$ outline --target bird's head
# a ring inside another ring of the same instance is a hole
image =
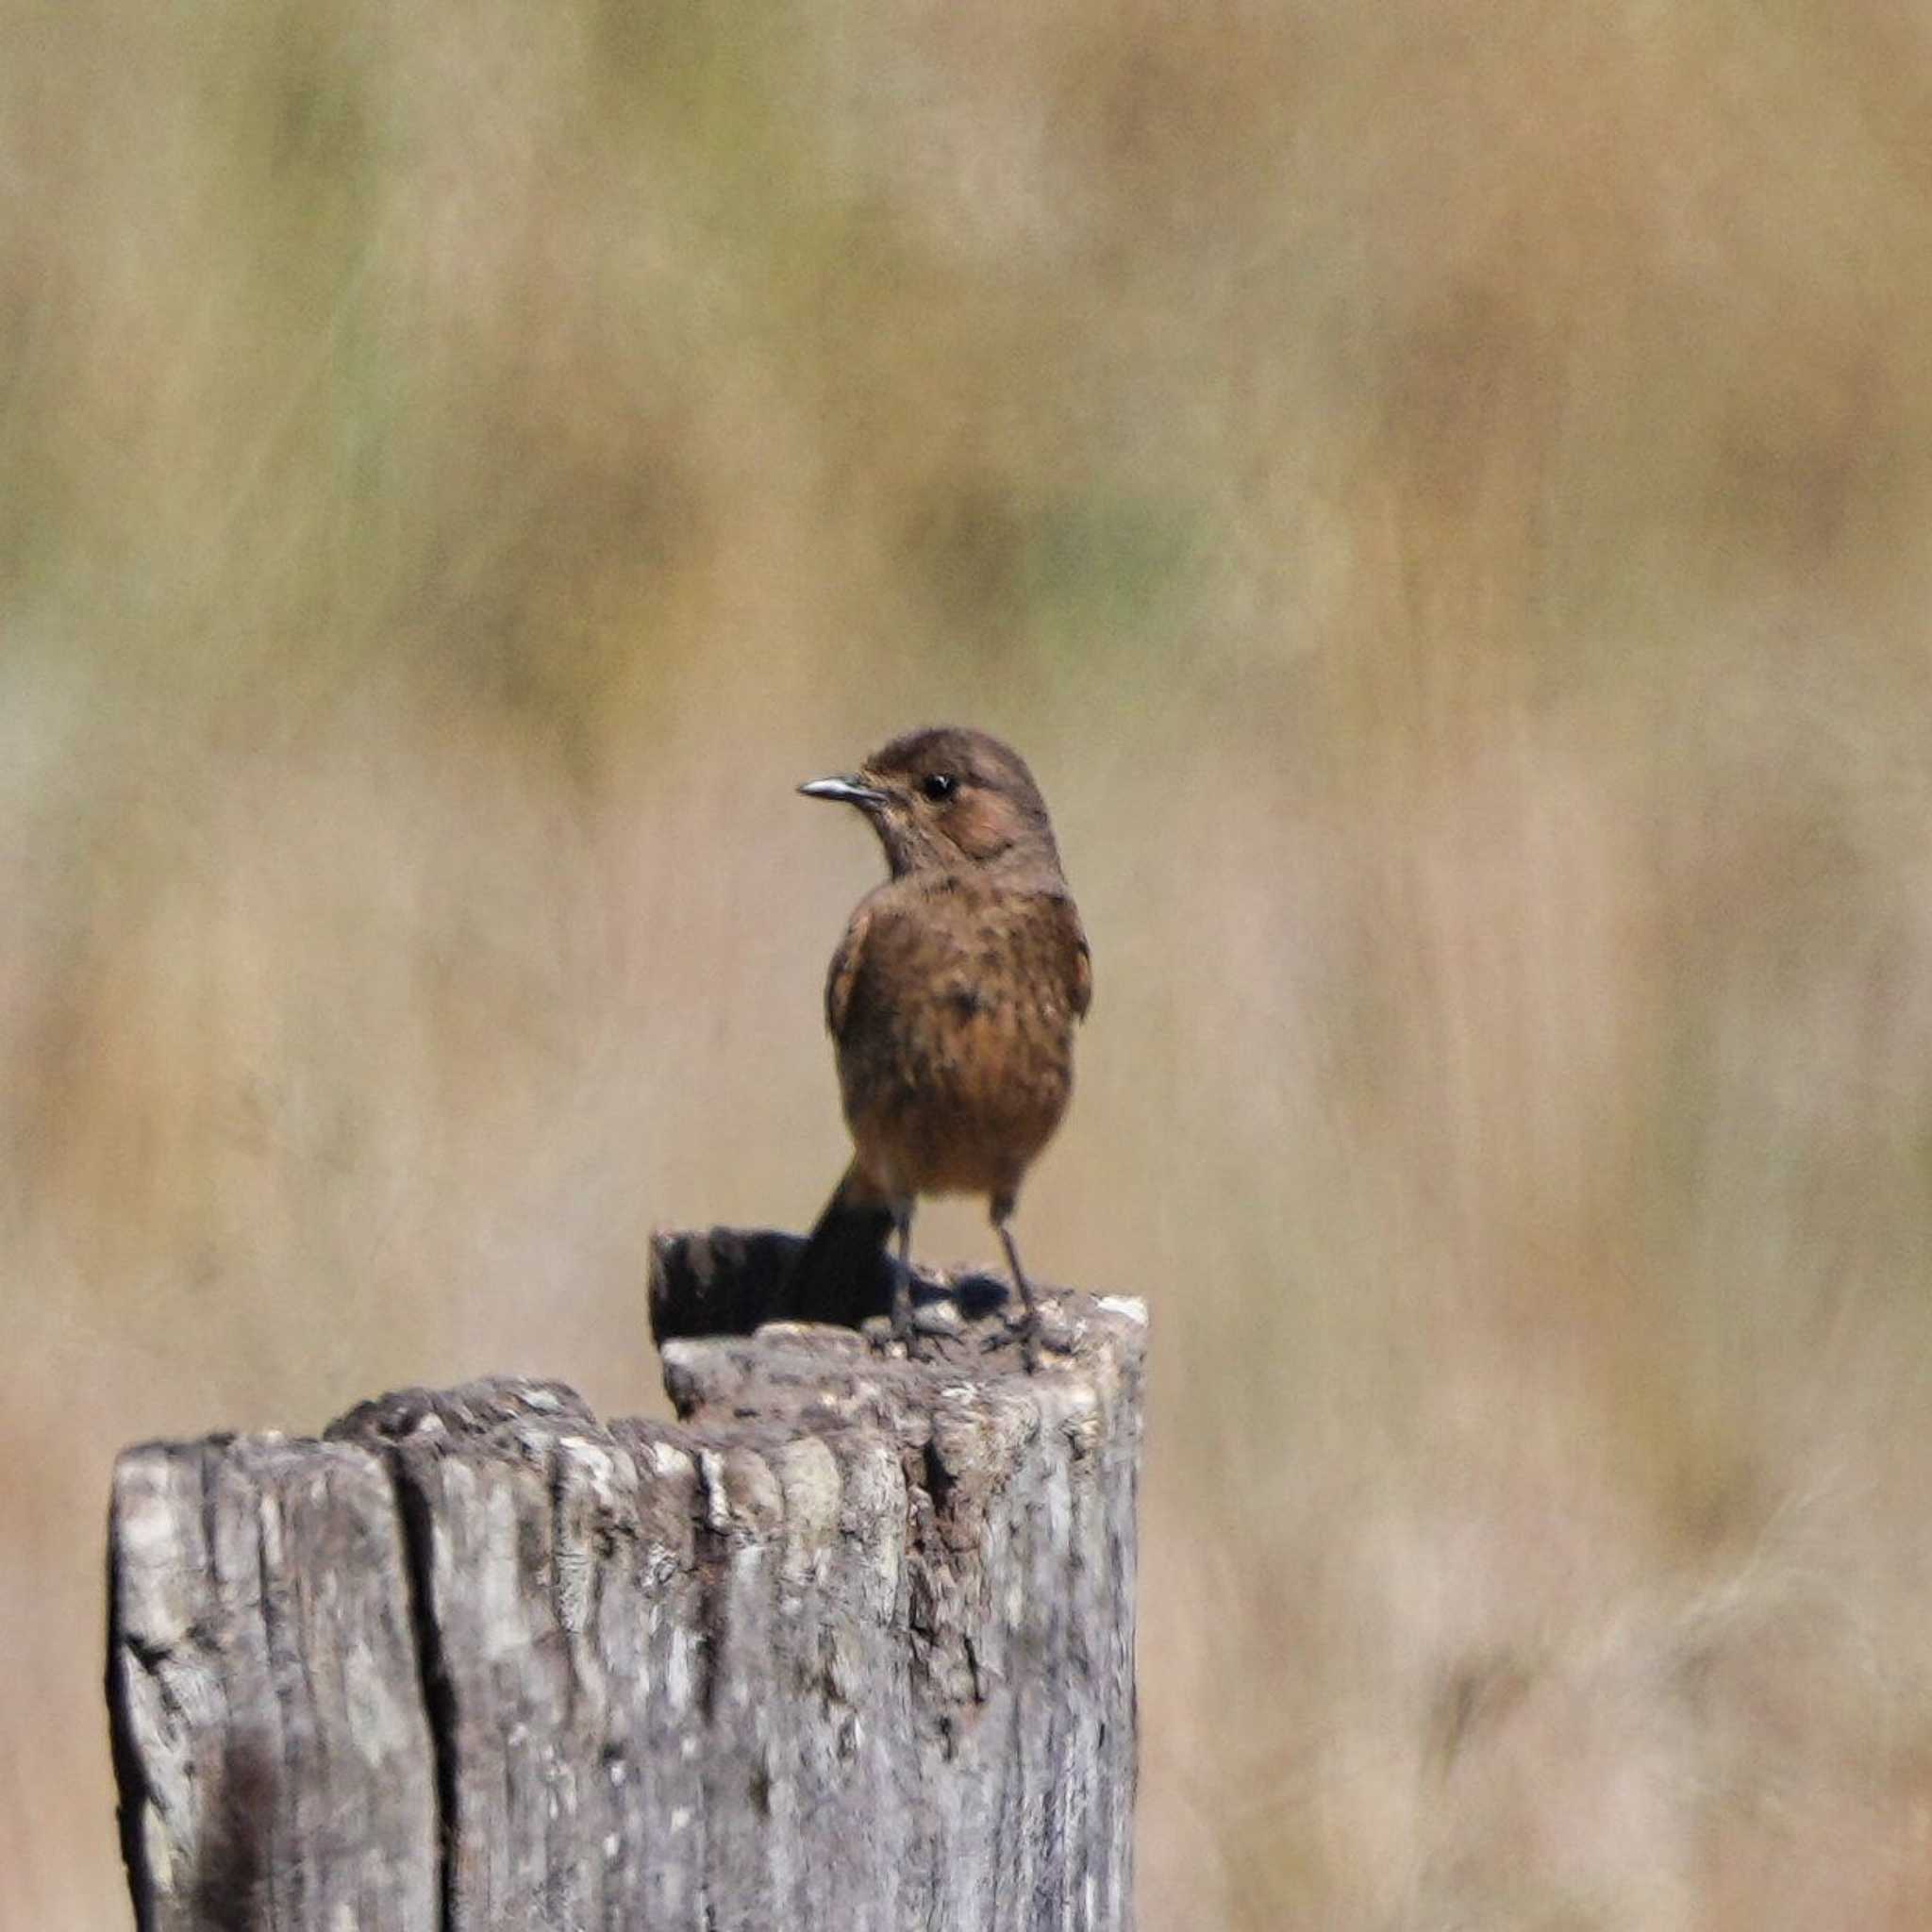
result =
[[[812,780],[799,788],[805,795],[852,804],[869,818],[882,841],[892,875],[934,868],[955,873],[986,867],[1058,869],[1058,858],[1044,802],[1024,761],[1006,744],[983,732],[962,727],[938,727],[905,734],[872,755],[855,774]]]

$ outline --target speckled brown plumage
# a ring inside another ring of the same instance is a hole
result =
[[[898,1228],[901,1264],[891,1288],[895,1328],[904,1337],[909,1313],[905,1262],[912,1208],[920,1195],[985,1194],[1032,1323],[1034,1299],[1007,1224],[1026,1170],[1058,1127],[1073,1090],[1073,1035],[1091,998],[1091,957],[1041,795],[1023,759],[998,741],[979,732],[946,726],[894,739],[851,777],[813,781],[807,793],[850,803],[864,812],[880,837],[891,875],[859,903],[832,958],[824,1003],[855,1156],[793,1273],[787,1311],[800,1319],[858,1320],[878,1307],[885,1237]]]

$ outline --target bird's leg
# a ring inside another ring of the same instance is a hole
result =
[[[909,1199],[894,1205],[893,1214],[897,1232],[897,1264],[894,1274],[891,1323],[894,1340],[904,1345],[910,1355],[912,1342],[911,1330],[912,1275],[909,1255],[913,1202]]]
[[[1030,1367],[1040,1332],[1040,1311],[1037,1294],[1024,1268],[1008,1224],[1015,1204],[1011,1196],[995,1196],[991,1205],[991,1220],[1003,1246],[1011,1274],[1024,1301],[1024,1308],[1021,1331],[1027,1348]]]

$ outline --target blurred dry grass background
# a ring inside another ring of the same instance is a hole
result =
[[[712,8],[682,0],[483,0],[460,9],[349,0],[6,0],[0,7],[0,1924],[122,1925],[97,1672],[105,1483],[122,1441],[226,1425],[311,1427],[379,1387],[510,1367],[569,1378],[608,1409],[656,1402],[640,1283],[652,1222],[807,1222],[841,1158],[818,974],[874,854],[789,790],[911,723],[960,717],[1016,739],[1052,797],[1099,963],[1080,1101],[1022,1217],[1042,1274],[1150,1295],[1158,1323],[1142,1633],[1144,1924],[1164,1927],[1901,1929],[1932,1924],[1932,8],[1803,0],[1584,6],[1115,3]],[[924,1254],[984,1255],[973,1214],[928,1218]]]

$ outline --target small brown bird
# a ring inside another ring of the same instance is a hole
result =
[[[1024,1174],[1057,1129],[1071,1095],[1073,1032],[1091,1004],[1090,950],[1062,869],[1045,805],[1025,763],[1007,745],[978,730],[941,726],[896,738],[853,775],[815,780],[799,788],[806,795],[849,803],[867,816],[884,847],[891,876],[860,901],[831,960],[824,1002],[855,1155],[793,1268],[785,1298],[789,1317],[856,1324],[889,1301],[895,1336],[910,1335],[910,1220],[920,1195],[984,1194],[1024,1307],[1028,1341],[1037,1334],[1039,1307],[1008,1226]],[[887,1236],[897,1230],[898,1268],[886,1259]]]

